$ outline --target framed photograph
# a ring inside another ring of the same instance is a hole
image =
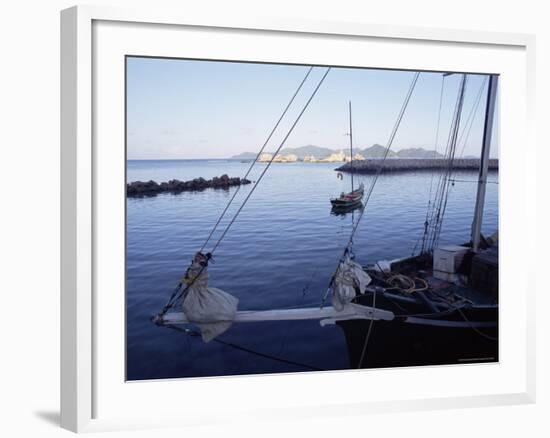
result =
[[[534,241],[535,220],[526,208],[535,204],[535,172],[532,135],[534,39],[528,35],[380,26],[352,23],[234,19],[78,6],[61,12],[62,146],[62,394],[61,423],[68,430],[83,431],[187,425],[289,415],[294,417],[534,402],[534,277],[528,258],[520,256]]]

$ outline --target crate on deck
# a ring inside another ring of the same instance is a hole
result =
[[[457,284],[463,284],[463,279],[461,273],[461,268],[466,255],[469,251],[469,248],[463,246],[453,245],[447,245],[435,249],[433,255],[433,276],[438,279]]]

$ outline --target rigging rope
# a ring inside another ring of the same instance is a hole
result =
[[[427,240],[427,248],[423,248],[423,252],[425,251],[430,252],[437,245],[442,227],[443,219],[447,204],[450,186],[449,179],[452,174],[453,166],[456,153],[456,148],[460,126],[460,122],[467,81],[467,75],[463,73],[460,83],[452,122],[450,130],[445,154],[448,164],[445,171],[441,174],[438,185],[430,217],[429,224],[431,224],[430,234]]]
[[[315,96],[331,69],[329,66],[309,98],[287,133],[270,160],[260,175],[252,188],[245,198],[243,202],[215,244],[210,253],[213,254],[229,230],[259,184],[267,171],[273,162],[275,158],[284,145],[298,123],[304,113]]]
[[[444,91],[444,87],[446,75],[442,73],[441,87],[440,92],[437,122],[436,132],[434,144],[434,159],[436,159],[439,140],[440,125],[442,108],[443,97]],[[431,202],[432,193],[433,187],[434,172],[431,172],[430,185],[428,200],[428,203],[426,211],[426,216],[424,224],[424,231],[422,237],[422,249],[421,253],[423,252],[425,245],[425,241],[428,233],[428,229],[429,223],[428,218]],[[411,255],[414,255],[417,246],[419,242],[419,238],[416,242]]]
[[[430,227],[434,228],[432,221],[434,218],[434,205],[437,201],[439,194],[440,185],[445,174],[441,174],[438,186],[438,192],[435,199],[431,201],[434,170],[430,182],[430,187],[428,199],[428,204],[426,212],[426,218],[424,224],[424,228],[412,251],[412,255],[415,254],[418,243],[422,238],[422,245],[420,250],[420,254],[433,250],[433,246],[426,246],[428,238]],[[461,152],[459,158],[462,158],[467,143],[470,135],[471,131],[479,106],[484,89],[488,79],[485,77],[477,93],[461,133],[456,144],[458,145],[462,144]],[[451,178],[451,168],[446,176],[447,182],[453,183],[458,180]],[[439,132],[439,124],[441,109],[441,93],[440,98],[438,125],[436,131],[436,140]],[[449,143],[445,152],[445,158],[448,159],[449,149]],[[437,140],[436,142],[436,151],[437,149]],[[432,208],[430,216],[430,207]]]
[[[444,159],[448,161],[450,160],[451,152],[452,137],[457,115],[458,104],[460,97],[460,92],[462,88],[462,81],[460,84],[454,109],[448,136],[447,143],[444,154]],[[443,189],[444,177],[449,168],[449,163],[445,171],[440,174],[435,196],[432,205],[430,214],[430,218],[429,222],[432,223],[436,211],[435,204],[440,197]]]
[[[371,184],[369,187],[363,206],[360,210],[358,218],[353,228],[346,248],[350,246],[352,242],[367,205],[369,201],[377,181],[382,171],[386,159],[389,153],[395,137],[415,87],[420,73],[416,72],[414,75],[407,94],[400,111],[396,122],[393,128],[386,146],[386,150]]]
[[[461,142],[467,127],[468,127],[466,134],[465,140],[464,140],[459,158],[462,158],[467,142],[468,141],[473,124],[481,99],[485,86],[488,81],[488,76],[484,78],[484,79],[479,89],[472,108],[469,115],[466,123],[458,142],[460,144]]]
[[[467,82],[467,75],[463,75],[463,79],[461,83],[459,103],[457,111],[457,115],[455,121],[455,129],[453,133],[453,137],[450,150],[448,170],[445,179],[443,202],[442,209],[438,210],[438,226],[434,235],[435,237],[431,249],[432,250],[439,241],[441,231],[449,196],[449,192],[451,185],[448,183],[453,171],[453,166],[456,154],[456,149],[458,142],[458,135],[460,126],[462,111]]]
[[[337,266],[329,282],[329,285],[322,299],[320,307],[322,308],[334,281],[339,268],[344,261],[347,255],[351,252],[351,248],[353,244],[353,239],[363,216],[377,181],[382,171],[385,162],[389,153],[395,137],[417,82],[420,72],[415,72],[407,93],[387,143],[384,155],[380,161],[380,164],[376,172],[373,180],[369,187],[365,200],[362,207],[359,212],[359,215],[354,225],[353,225],[350,237],[341,257],[338,262]]]
[[[373,324],[374,326],[374,319],[371,319],[369,325],[365,338],[360,358],[358,362],[358,364],[357,369],[361,368],[363,363],[367,348],[368,343],[371,335]],[[376,290],[375,288],[373,295],[373,299],[372,306],[374,310],[376,307]]]
[[[441,87],[440,92],[438,112],[436,134],[434,144],[434,159],[436,158],[437,154],[438,147],[439,141],[440,125],[441,119],[442,106],[444,90],[445,80],[446,76],[442,75]],[[433,178],[434,174],[432,172],[430,183],[429,199],[431,199],[432,190],[433,186]]]
[[[228,224],[210,252],[206,253],[207,261],[211,259],[213,254],[229,230],[248,201],[279,152],[284,145],[318,91],[331,69],[329,66],[320,80],[285,136],[270,160],[267,164],[229,223]],[[183,284],[181,281],[176,287],[169,299],[167,303],[159,314],[153,317],[152,320],[157,323],[161,323],[164,315],[172,308],[179,299],[184,300],[188,292],[198,278],[200,278],[202,273],[208,264],[207,262],[193,279],[182,289]],[[308,71],[306,79],[310,72]]]
[[[242,179],[246,179],[266,147],[282,121],[306,81],[313,69],[312,65],[309,69],[293,95],[270,133],[245,174]],[[241,186],[239,185],[228,202],[225,208],[220,216],[199,251],[202,252],[212,237],[229,208],[240,190]]]
[[[218,338],[214,338],[212,341],[244,352],[275,361],[315,371],[323,371],[323,369],[315,366],[282,358],[264,353],[230,342]],[[181,332],[191,336],[200,336],[200,333],[192,329],[179,327],[171,324],[167,324],[163,326],[179,332]]]

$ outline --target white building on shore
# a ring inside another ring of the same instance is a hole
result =
[[[268,153],[262,153],[258,159],[259,162],[268,162],[272,160],[273,156],[272,154]]]
[[[287,163],[294,162],[298,161],[298,156],[294,154],[290,154],[286,155],[278,154],[273,158],[273,154],[267,153],[262,153],[257,161],[262,162],[269,162],[273,159],[273,162],[283,163]]]
[[[354,153],[353,160],[356,161],[360,161],[365,160],[365,157],[362,155],[358,153],[356,153],[355,155]],[[349,155],[348,154],[345,158],[345,162],[347,162],[351,161],[351,156]]]
[[[307,155],[303,158],[303,162],[313,163],[334,162],[350,162],[350,155],[347,155],[342,151],[333,153],[326,157],[321,159],[317,159],[314,155]],[[262,162],[269,162],[273,159],[273,162],[282,163],[290,163],[299,161],[298,155],[292,154],[277,154],[274,159],[273,158],[273,154],[269,153],[262,153],[257,161]],[[356,152],[353,157],[353,161],[358,161],[365,160],[364,156]]]
[[[309,162],[313,163],[318,162],[318,161],[314,155],[306,155],[303,160],[305,162]]]
[[[298,159],[297,155],[293,154],[283,155],[279,154],[275,157],[274,162],[278,162],[285,163],[294,162],[298,161]]]
[[[323,162],[345,162],[346,160],[346,155],[341,151],[339,152],[330,154],[329,156],[319,161]]]

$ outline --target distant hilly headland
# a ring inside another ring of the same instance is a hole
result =
[[[349,153],[346,148],[333,149],[314,145],[305,146],[293,148],[285,148],[280,151],[278,155],[283,156],[294,156],[301,161],[312,161],[312,158],[320,161],[328,157],[337,155],[343,153]],[[428,150],[421,147],[414,147],[400,150],[396,152],[390,150],[387,156],[391,158],[437,159],[443,158],[443,155],[433,150]],[[375,144],[371,146],[363,148],[354,148],[354,161],[358,155],[364,159],[385,157],[386,149],[383,145]],[[248,152],[244,152],[229,158],[232,159],[247,160],[256,158],[257,153]]]

